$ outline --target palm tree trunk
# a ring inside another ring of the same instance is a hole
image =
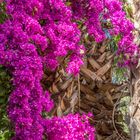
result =
[[[130,88],[132,99],[129,107],[130,119],[130,126],[131,136],[131,140],[140,140],[140,70],[139,68],[137,69],[132,69],[131,72],[131,79]]]
[[[131,98],[132,96],[131,102],[129,107],[130,121],[131,140],[140,140],[140,68],[138,67],[136,68],[132,68],[131,71],[131,77],[130,88]],[[136,29],[135,36],[136,34],[136,38],[135,42],[138,46],[140,43],[140,38],[139,40],[140,30],[140,1],[138,0],[129,0],[130,3],[132,7],[133,12],[134,24]]]

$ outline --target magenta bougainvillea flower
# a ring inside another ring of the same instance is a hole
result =
[[[95,129],[90,124],[88,120],[91,116],[90,114],[86,115],[84,113],[81,117],[79,114],[72,115],[74,114],[70,114],[64,117],[54,117],[49,120],[45,120],[44,123],[45,133],[49,140],[71,140],[69,139],[78,140],[95,140],[95,135],[94,137]]]

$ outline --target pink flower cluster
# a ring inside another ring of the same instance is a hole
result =
[[[87,28],[88,33],[92,36],[93,36],[96,42],[100,42],[104,40],[105,38],[105,34],[102,28],[100,18],[104,9],[103,0],[71,0],[72,5],[71,8],[73,12],[73,18],[77,20],[82,20],[86,26]]]
[[[91,115],[90,114],[86,115],[83,115],[82,117],[78,114],[72,115],[74,114],[70,114],[64,117],[54,117],[50,120],[46,120],[44,121],[45,129],[45,133],[48,139],[51,140],[95,140],[94,134],[95,132],[94,128],[89,123],[89,117],[91,117]]]
[[[130,66],[132,64],[136,64],[137,62],[138,61],[134,59],[136,55],[138,52],[138,48],[134,43],[134,34],[133,36],[134,25],[128,18],[127,20],[126,14],[123,9],[122,7],[123,5],[120,1],[114,0],[109,0],[105,2],[105,5],[107,9],[108,9],[105,15],[105,18],[110,20],[113,26],[113,28],[110,32],[110,34],[115,35],[120,35],[121,37],[120,41],[118,43],[117,55],[122,55],[122,60],[123,61],[119,62],[120,66]]]
[[[138,47],[133,43],[134,37],[132,32],[134,28],[134,26],[132,22],[126,17],[126,13],[123,9],[123,3],[118,0],[71,0],[71,8],[73,12],[73,17],[75,20],[79,20],[83,21],[84,25],[86,25],[88,33],[92,36],[93,36],[96,42],[100,42],[107,38],[111,38],[114,36],[120,36],[121,38],[119,42],[118,43],[117,55],[120,56],[121,54],[122,58],[122,62],[120,64],[125,66],[127,65],[136,64],[136,60],[134,60],[135,56],[138,52]]]

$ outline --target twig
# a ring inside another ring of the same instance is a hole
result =
[[[80,98],[81,94],[80,89],[80,75],[78,73],[78,93],[79,105],[79,112],[80,110]]]
[[[122,92],[114,105],[112,116],[112,120],[113,126],[118,136],[119,136],[121,140],[125,140],[121,135],[117,129],[115,123],[115,119],[114,119],[116,107],[117,107],[119,101],[123,94],[123,92]]]

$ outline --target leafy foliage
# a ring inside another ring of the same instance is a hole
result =
[[[3,2],[1,3],[0,4],[0,23],[3,23],[8,17],[6,13],[5,5],[7,5]]]
[[[0,67],[0,139],[3,140],[9,140],[13,134],[13,131],[12,133],[10,122],[7,115],[7,109],[6,111],[8,100],[9,95],[12,90],[11,77],[11,76],[7,70],[7,69],[1,66]]]

